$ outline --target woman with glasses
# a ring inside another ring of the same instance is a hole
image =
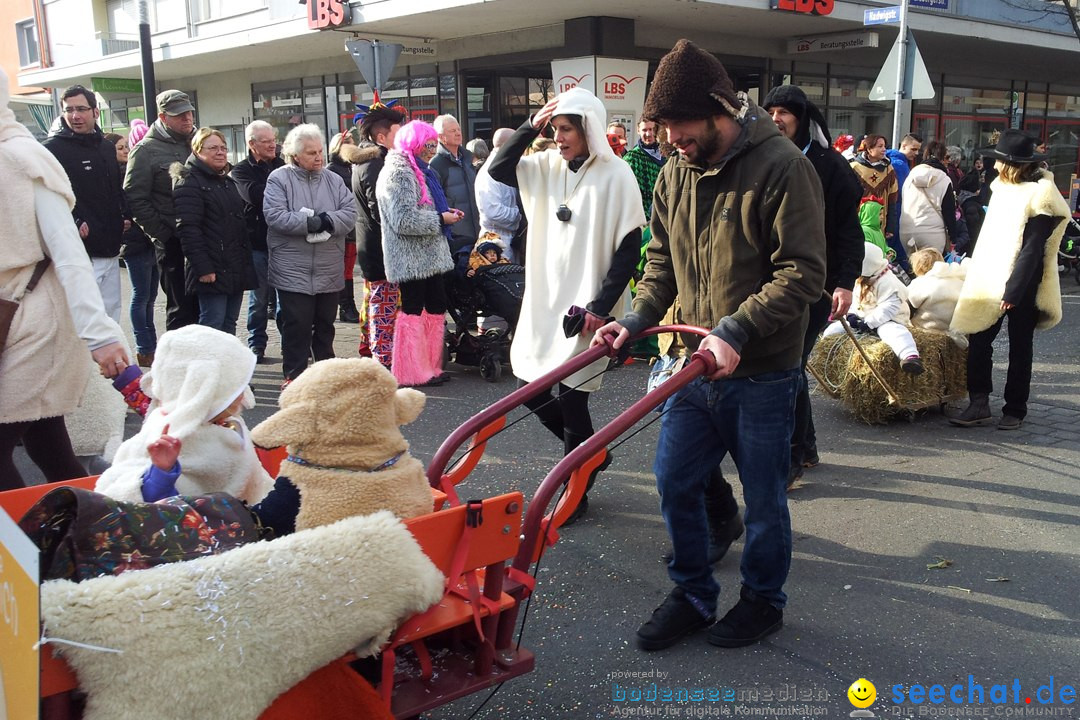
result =
[[[174,163],[170,170],[174,183],[173,195],[177,219],[177,230],[185,260],[185,291],[199,299],[199,323],[233,335],[245,290],[258,288],[258,282],[244,216],[244,202],[233,179],[225,173],[228,163],[228,151],[224,134],[211,128],[201,128],[192,138],[192,154],[184,164]]]
[[[302,124],[292,129],[283,141],[282,154],[286,164],[269,175],[263,200],[263,209],[268,228],[267,241],[269,252],[268,283],[278,291],[278,327],[281,334],[284,387],[303,372],[312,358],[317,361],[334,357],[335,318],[338,310],[338,298],[344,286],[343,268],[346,236],[354,229],[357,210],[353,193],[334,172],[326,170],[324,136],[316,124]]]
[[[377,182],[376,195],[382,222],[382,243],[387,280],[400,286],[400,310],[395,323],[391,371],[400,384],[406,386],[425,386],[442,384],[450,377],[441,370],[447,302],[443,276],[454,267],[450,252],[450,226],[459,221],[464,213],[449,207],[437,177],[424,158],[434,156],[438,146],[437,133],[432,126],[421,121],[411,121],[398,131]]]

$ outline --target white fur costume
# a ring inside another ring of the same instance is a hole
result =
[[[861,288],[857,284],[851,312],[862,318],[870,328],[876,331],[881,340],[889,346],[900,360],[919,355],[917,347],[908,327],[910,323],[910,313],[907,302],[907,289],[889,268],[881,250],[877,245],[867,242],[864,246],[864,257],[861,284],[870,278],[870,297],[866,299],[861,298]],[[845,332],[838,320],[825,329],[823,336],[830,336]]]
[[[929,330],[948,331],[970,261],[966,260],[962,263],[935,262],[927,273],[914,279],[907,288],[909,304],[916,310],[911,320],[913,326]]]
[[[519,322],[510,353],[515,376],[530,382],[589,348],[590,336],[565,337],[561,320],[573,304],[584,308],[598,293],[623,237],[646,223],[636,180],[628,164],[613,154],[606,138],[606,112],[600,100],[584,89],[576,88],[561,94],[553,116],[576,115],[582,118],[590,157],[576,173],[569,171],[568,165],[558,152],[550,151],[523,157],[516,168],[523,206],[530,221],[526,249],[526,287]],[[562,381],[567,385],[587,392],[600,388],[602,374],[582,385],[578,385],[601,372],[609,360],[605,358]],[[568,222],[557,220],[555,211],[563,203],[572,211]],[[619,318],[628,307],[629,291],[611,312]]]
[[[44,636],[123,651],[115,653],[61,644],[57,645],[78,675],[81,688],[88,692],[85,720],[189,720],[212,717],[254,720],[277,696],[319,668],[357,647],[359,655],[373,654],[403,619],[430,606],[442,596],[444,577],[421,550],[409,530],[386,511],[251,544],[218,555],[74,583],[64,580],[45,582],[40,589]]]
[[[160,437],[167,426],[169,435],[181,440],[180,461],[182,472],[175,486],[181,494],[204,494],[212,492],[225,492],[250,503],[257,503],[273,488],[273,482],[259,462],[247,427],[239,417],[233,417],[233,428],[212,424],[211,420],[226,409],[242,394],[245,408],[254,407],[254,398],[248,386],[256,363],[255,355],[236,337],[204,326],[192,325],[165,333],[160,339],[152,368],[142,378],[141,389],[154,400],[140,432],[122,444],[111,467],[98,480],[95,490],[118,500],[142,502],[142,480],[151,463],[147,449],[148,444]]]
[[[1024,229],[1029,219],[1041,214],[1060,218],[1045,247],[1043,269],[1035,300],[1039,315],[1036,329],[1050,329],[1061,321],[1062,309],[1056,256],[1070,212],[1067,204],[1057,189],[1049,172],[1042,170],[1042,178],[1036,183],[1005,184],[999,177],[991,184],[993,195],[950,327],[959,333],[972,334],[990,328],[1002,314],[1001,303],[1007,283],[1012,273],[1021,247]]]

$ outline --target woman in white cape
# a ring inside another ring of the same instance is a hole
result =
[[[641,227],[646,223],[634,175],[628,165],[613,154],[606,138],[606,112],[600,100],[584,89],[574,88],[553,99],[517,130],[491,163],[490,176],[496,180],[519,189],[529,225],[525,252],[526,282],[522,310],[510,353],[514,373],[524,382],[534,381],[588,348],[592,334],[610,315],[621,315],[628,300],[627,286],[640,255]],[[588,406],[589,393],[599,388],[606,358],[565,379],[558,387],[557,402],[553,402],[550,391],[527,403],[545,427],[562,440],[567,454],[594,433]],[[523,157],[523,152],[549,123],[553,126],[557,149]],[[564,334],[564,319],[573,307],[579,318],[575,335]],[[585,513],[589,502],[585,496],[568,523]]]

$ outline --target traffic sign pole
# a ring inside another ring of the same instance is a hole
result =
[[[897,80],[895,94],[895,102],[893,123],[892,140],[894,147],[899,147],[902,122],[905,81],[905,74],[907,66],[908,46],[908,27],[907,23],[908,13],[908,0],[902,0],[900,7],[900,27],[898,40],[900,53],[897,68]]]

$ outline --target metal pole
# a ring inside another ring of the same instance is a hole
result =
[[[380,83],[381,73],[380,51],[379,50],[380,44],[376,38],[372,43],[374,67],[373,92],[377,96],[381,89],[377,84]]]
[[[141,61],[141,79],[143,91],[144,110],[147,124],[152,124],[156,116],[156,85],[153,62],[149,17],[148,0],[139,0],[138,6]]]
[[[898,40],[899,46],[899,55],[897,71],[897,77],[892,134],[892,142],[894,147],[899,147],[902,119],[906,68],[907,64],[907,57],[909,49],[907,17],[908,13],[908,0],[902,0],[900,12],[900,28]]]

